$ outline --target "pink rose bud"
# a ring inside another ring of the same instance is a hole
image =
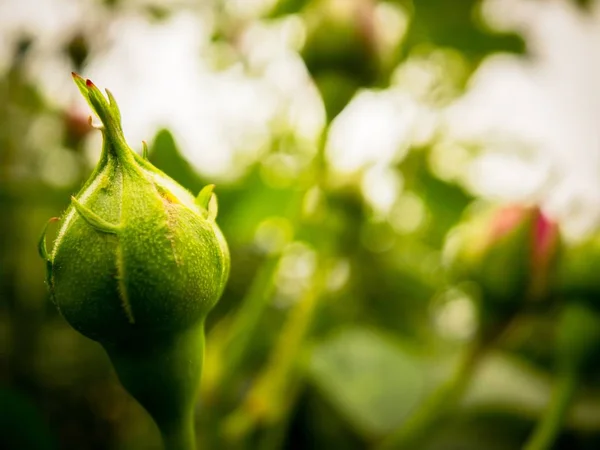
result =
[[[470,216],[449,233],[445,250],[445,258],[454,281],[472,281],[480,287],[484,301],[512,310],[523,301],[542,299],[547,295],[551,272],[554,266],[560,241],[558,226],[540,211],[539,207],[529,207],[518,205],[510,205],[478,212]]]

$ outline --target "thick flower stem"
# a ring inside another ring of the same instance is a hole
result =
[[[454,408],[462,396],[471,379],[486,348],[478,342],[469,348],[458,365],[452,377],[440,386],[407,420],[400,429],[393,433],[379,446],[377,450],[407,450],[419,448],[418,444],[425,435],[431,430]]]
[[[164,446],[164,450],[195,450],[196,448],[193,414],[189,414],[187,417],[183,418],[170,426],[164,425],[160,428]]]
[[[204,346],[204,328],[202,323],[180,333],[173,337],[165,336],[150,345],[138,343],[133,339],[126,347],[103,345],[109,355],[121,382],[130,394],[146,409],[157,425],[164,440],[165,450],[195,450],[194,421],[194,411],[202,367]]]
[[[576,372],[572,371],[568,371],[559,376],[551,398],[550,403],[547,407],[541,421],[537,426],[533,434],[524,448],[524,450],[550,450],[557,437],[567,414],[577,387],[578,379]]]

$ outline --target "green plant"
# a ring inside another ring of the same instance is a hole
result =
[[[524,448],[526,450],[550,450],[560,432],[573,401],[578,385],[592,366],[600,348],[600,316],[580,299],[568,301],[562,312],[558,325],[555,347],[556,347],[555,380],[552,396],[539,422]]]
[[[510,324],[520,312],[533,303],[544,302],[551,294],[550,289],[558,255],[560,241],[558,225],[550,220],[536,207],[510,206],[476,211],[449,233],[446,244],[446,261],[450,280],[454,283],[467,283],[475,286],[478,299],[478,329],[473,341],[450,378],[433,392],[402,426],[382,442],[381,449],[414,448],[435,425],[454,409],[467,388],[481,360],[506,332]]]
[[[557,324],[555,346],[554,388],[549,403],[526,445],[525,450],[547,450],[551,448],[560,432],[574,400],[579,384],[595,378],[598,372],[597,362],[600,349],[600,317],[598,309],[598,301],[600,294],[597,274],[598,260],[600,256],[600,241],[597,236],[575,245],[571,245],[566,248],[559,262],[554,289],[563,297],[565,303]]]
[[[101,121],[104,142],[99,164],[63,215],[61,227],[51,253],[46,250],[44,234],[40,242],[40,253],[47,263],[47,282],[54,302],[64,317],[77,331],[101,343],[108,354],[123,385],[153,417],[169,450],[189,450],[194,448],[193,411],[202,368],[204,348],[204,319],[221,295],[229,273],[229,255],[226,242],[215,222],[217,207],[212,185],[206,186],[196,198],[129,147],[124,139],[119,109],[111,93],[107,90],[108,100],[92,82],[73,74],[77,86]]]

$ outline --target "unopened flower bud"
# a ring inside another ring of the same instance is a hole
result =
[[[225,240],[215,222],[216,206],[212,185],[208,186],[195,198],[181,186],[132,150],[124,140],[119,109],[110,91],[107,99],[93,83],[74,74],[75,83],[102,122],[103,148],[97,167],[62,217],[61,227],[51,253],[46,252],[45,239],[41,239],[40,252],[47,262],[49,288],[53,300],[64,317],[79,332],[101,343],[109,355],[123,384],[155,419],[167,442],[193,440],[189,424],[202,365],[204,318],[221,296],[229,271],[229,255]],[[185,430],[180,427],[182,420],[186,421]]]
[[[558,226],[541,212],[539,208],[514,205],[483,211],[469,218],[449,234],[444,254],[454,281],[470,281],[476,283],[480,288],[485,307],[494,309],[508,317],[519,308],[523,301],[534,301],[541,300],[548,294],[560,242]]]

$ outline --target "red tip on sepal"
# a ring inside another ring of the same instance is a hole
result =
[[[121,116],[116,102],[112,94],[107,90],[106,97],[90,79],[78,77],[73,78],[82,95],[101,122],[102,126],[96,126],[92,125],[94,128],[103,130],[105,137],[115,144],[110,146],[114,151],[133,158],[130,154],[131,153],[127,147],[121,125]]]

